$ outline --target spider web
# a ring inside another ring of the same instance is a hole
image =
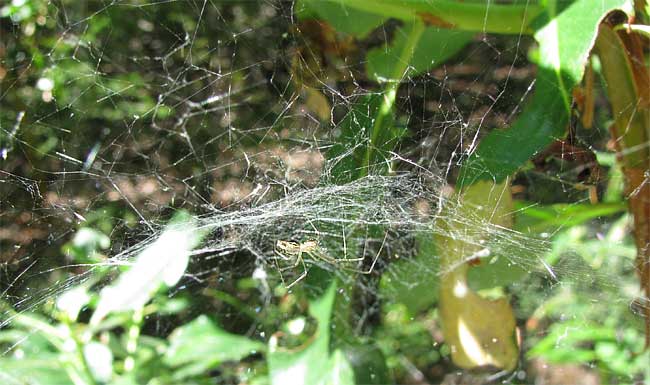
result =
[[[318,242],[319,251],[335,259],[364,257],[354,268],[373,271],[364,276],[304,253],[307,277],[297,285],[309,288],[315,276],[324,272],[338,277],[348,289],[342,295],[348,302],[361,302],[353,323],[359,333],[369,333],[384,307],[399,297],[399,286],[382,290],[380,280],[398,281],[404,288],[437,281],[442,274],[436,254],[425,260],[419,258],[417,244],[436,235],[456,237],[435,225],[438,219],[457,222],[467,229],[465,242],[481,246],[488,254],[462,256],[462,261],[493,257],[525,273],[507,285],[522,323],[534,318],[551,299],[561,309],[550,312],[586,325],[611,310],[641,332],[642,326],[627,309],[638,292],[633,280],[633,248],[627,235],[626,219],[596,218],[589,227],[541,233],[521,225],[515,231],[492,224],[480,217],[462,217],[451,192],[462,161],[490,129],[507,127],[519,115],[534,86],[534,74],[526,57],[534,42],[527,36],[497,37],[481,33],[451,61],[418,76],[402,78],[396,101],[397,123],[409,130],[394,152],[387,152],[381,162],[390,165],[389,175],[373,175],[336,185],[336,165],[352,156],[358,143],[341,142],[342,117],[356,106],[360,97],[378,92],[376,84],[364,77],[364,56],[323,59],[290,2],[219,2],[197,1],[19,2],[28,14],[2,17],[0,116],[1,147],[0,198],[2,203],[0,247],[2,300],[20,313],[33,310],[92,277],[97,268],[119,269],[157,239],[174,210],[187,209],[209,233],[194,253],[182,282],[170,292],[175,297],[213,287],[237,295],[237,281],[255,280],[250,303],[274,307],[278,297],[272,289],[299,277],[302,267],[278,271],[276,241]],[[529,202],[514,210],[514,216],[559,196],[571,209],[589,201],[584,191],[575,188],[577,169],[552,168],[548,171],[529,167],[515,179],[520,201]],[[64,251],[80,228],[93,228],[108,235],[111,245],[101,262],[83,263]],[[359,53],[390,41],[397,25],[391,21],[373,31],[365,42],[356,42]],[[587,145],[604,151],[608,131],[602,127],[579,133]],[[562,308],[563,295],[589,298],[593,303],[580,309]],[[297,79],[306,84],[310,75],[319,99],[314,100],[297,85]],[[422,368],[401,364],[405,379],[423,377]],[[174,325],[161,318],[155,329],[162,334]],[[10,327],[13,311],[6,310],[0,325]],[[329,151],[338,144],[346,150],[334,158],[328,158]],[[256,336],[262,328],[253,322],[245,332]],[[232,308],[222,318],[239,317]],[[554,240],[558,235],[568,239],[563,245]]]

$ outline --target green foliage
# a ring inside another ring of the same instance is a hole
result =
[[[97,262],[101,257],[100,250],[107,249],[110,245],[110,238],[103,233],[94,229],[87,227],[83,227],[76,232],[74,237],[71,242],[66,243],[63,247],[63,253],[80,263]]]
[[[620,200],[616,202],[591,204],[584,203],[564,204],[554,204],[541,206],[522,201],[517,202],[516,207],[518,215],[517,223],[517,227],[524,231],[536,233],[551,232],[561,227],[570,227],[579,225],[588,221],[613,215],[623,213],[626,209],[625,205]]]
[[[197,314],[194,305],[205,298],[172,297],[169,290],[183,281],[192,251],[207,236],[189,214],[181,211],[156,239],[148,240],[131,261],[107,260],[111,233],[122,219],[127,226],[137,221],[134,213],[110,204],[93,208],[61,252],[76,264],[95,264],[83,281],[35,311],[11,312],[11,326],[0,330],[0,382],[10,384],[145,384],[238,382],[256,384],[382,384],[405,378],[411,369],[449,363],[450,350],[439,338],[438,299],[440,247],[428,232],[418,234],[414,255],[389,260],[391,271],[371,283],[384,307],[379,321],[362,339],[347,322],[352,318],[355,292],[321,269],[312,269],[306,282],[329,285],[317,299],[303,300],[301,288],[294,292],[266,287],[266,319],[248,305],[247,288],[255,287],[254,279],[234,277],[232,283],[240,296],[226,294],[227,286],[205,292],[262,325],[264,333],[243,335],[236,320],[224,323],[220,313]],[[555,139],[564,137],[571,115],[571,91],[580,81],[601,20],[615,8],[631,13],[631,0],[603,0],[595,7],[593,0],[493,3],[443,0],[432,1],[299,0],[294,6],[298,18],[319,18],[363,48],[362,84],[372,90],[348,102],[325,154],[330,172],[326,183],[343,184],[368,175],[395,173],[395,156],[409,137],[409,119],[397,101],[403,79],[418,77],[455,58],[479,33],[531,34],[539,45],[534,54],[537,73],[533,98],[509,129],[495,130],[463,150],[471,153],[460,169],[459,188],[481,180],[504,180]],[[50,155],[59,152],[82,172],[92,172],[96,156],[128,171],[120,151],[107,151],[104,142],[119,144],[123,135],[141,143],[167,136],[176,138],[163,155],[165,161],[199,174],[193,162],[180,157],[177,145],[191,140],[174,124],[179,115],[191,110],[194,97],[219,88],[188,80],[163,102],[165,87],[156,88],[159,73],[132,69],[125,58],[164,58],[163,67],[185,60],[176,40],[179,31],[196,31],[198,18],[176,3],[150,11],[154,27],[136,27],[135,23],[114,24],[113,20],[128,20],[132,15],[130,7],[113,7],[102,13],[90,4],[92,23],[74,39],[59,39],[53,19],[42,20],[49,6],[41,1],[14,1],[0,8],[0,16],[32,33],[11,38],[2,67],[10,69],[4,82],[12,83],[2,101],[12,108],[0,110],[2,160],[24,151],[30,160],[19,166],[50,170]],[[615,218],[624,211],[618,170],[612,166],[604,203],[539,204],[526,201],[515,202],[516,229],[532,236],[543,233],[551,247],[547,255],[493,255],[467,271],[470,288],[477,291],[502,286],[496,292],[516,295],[531,320],[550,323],[547,334],[533,332],[526,342],[528,359],[541,358],[551,363],[589,364],[598,367],[604,380],[631,380],[644,374],[647,355],[635,355],[644,345],[638,321],[629,316],[627,298],[635,288],[630,267],[636,250],[625,234],[629,218]],[[247,99],[247,119],[227,124],[229,136],[263,113],[273,129],[284,126],[283,115],[256,95]],[[218,67],[209,40],[192,39],[191,58],[207,68]],[[214,132],[198,113],[196,120],[188,120],[193,140],[212,143]],[[374,45],[373,34],[391,19],[398,19],[381,46]],[[159,332],[151,320],[167,316],[176,328]],[[540,283],[529,276],[536,266],[548,267],[550,276]],[[594,305],[589,285],[598,286],[609,296]],[[361,242],[349,243],[346,251],[354,258],[361,256]],[[247,75],[234,73],[229,89],[237,89]],[[258,137],[241,137],[227,144],[240,143],[259,144]],[[195,74],[170,72],[161,77],[191,78]],[[556,285],[555,271],[574,274]],[[209,153],[223,152],[222,143],[203,148]],[[254,4],[231,12],[240,19]],[[613,166],[614,160],[599,156],[602,165]],[[379,238],[379,227],[370,227],[371,238]],[[296,316],[288,303],[307,312]],[[146,41],[154,42],[144,47],[125,43]],[[576,265],[563,269],[569,254]],[[130,40],[141,33],[146,39]],[[68,108],[80,105],[73,115]]]
[[[440,277],[437,273],[440,257],[434,240],[430,233],[424,231],[417,239],[417,255],[409,260],[400,260],[393,262],[397,268],[395,274],[382,277],[380,288],[380,293],[383,299],[389,303],[396,303],[403,304],[408,310],[409,314],[415,315],[425,310],[437,302]]]
[[[603,300],[598,301],[580,288],[589,284],[578,280],[571,284],[566,284],[556,290],[535,313],[535,317],[546,317],[556,320],[551,326],[548,334],[531,344],[531,348],[528,353],[529,357],[541,357],[553,363],[567,363],[594,364],[601,368],[604,378],[615,379],[629,379],[646,374],[648,353],[637,354],[643,350],[643,336],[635,325],[639,320],[631,317],[628,302],[613,302],[605,299],[625,296],[624,292],[634,285],[633,276],[625,272],[627,264],[631,262],[635,255],[635,250],[629,238],[621,245],[622,226],[628,221],[625,217],[613,225],[603,240],[591,240],[586,236],[587,228],[583,226],[578,226],[562,232],[556,236],[553,249],[545,259],[551,264],[558,266],[568,253],[583,260],[586,265],[580,269],[583,275],[583,280],[591,275],[599,277],[595,284],[601,286],[604,290]],[[617,285],[610,285],[607,281],[615,276],[624,277]]]
[[[539,58],[535,92],[533,98],[513,125],[505,130],[495,130],[482,139],[478,147],[464,163],[459,178],[461,184],[468,185],[482,179],[493,179],[500,180],[512,174],[529,159],[556,139],[564,137],[571,113],[571,91],[582,79],[589,52],[592,48],[599,24],[606,14],[615,9],[622,9],[631,13],[632,7],[630,0],[612,0],[604,2],[598,7],[594,7],[591,0],[581,0],[564,7],[561,1],[549,1],[545,14],[533,23],[535,30],[534,36],[539,44]]]
[[[156,350],[164,349],[168,352],[164,363],[169,365],[166,372],[155,374],[164,377],[176,366],[184,363],[183,348],[188,341],[181,338],[183,331],[174,332],[168,342],[157,340],[155,350],[150,344],[157,339],[138,339],[145,307],[156,295],[157,290],[163,283],[170,287],[175,285],[184,273],[191,250],[202,237],[187,213],[179,212],[158,239],[142,250],[128,270],[122,273],[114,284],[104,288],[98,293],[89,289],[107,272],[110,265],[102,266],[101,271],[83,284],[72,288],[58,297],[54,314],[56,326],[50,325],[50,321],[28,313],[19,313],[12,316],[16,327],[5,333],[1,342],[15,344],[23,340],[13,351],[13,357],[5,356],[0,359],[0,366],[7,369],[2,373],[8,383],[73,383],[79,385],[128,380],[133,373],[147,372],[147,367],[163,365],[159,358],[155,360]],[[81,228],[68,248],[79,261],[95,261],[96,249],[108,247],[108,240],[103,234],[88,228]],[[202,338],[215,339],[225,344],[247,339],[241,337],[232,336],[214,327],[209,330],[204,327]],[[173,300],[157,300],[148,311],[164,313],[181,309]],[[217,357],[205,362],[208,366],[230,359],[239,359],[230,352],[220,352]],[[89,324],[80,320],[80,312],[89,307],[94,309]],[[208,321],[199,322],[180,328],[188,334]],[[122,341],[115,331],[121,327],[129,330],[129,337]],[[248,347],[240,345],[240,349],[264,348],[259,342],[251,342]],[[187,368],[183,373],[196,374]],[[116,359],[124,360],[119,366]]]
[[[77,385],[107,383],[121,384],[170,383],[204,384],[210,377],[209,372],[227,362],[237,362],[249,356],[267,356],[270,383],[308,383],[353,385],[355,375],[345,353],[340,348],[330,353],[330,322],[337,285],[332,284],[322,296],[310,302],[309,312],[318,324],[313,336],[297,347],[284,347],[285,340],[279,340],[280,332],[270,338],[268,350],[264,342],[225,331],[206,315],[202,315],[172,331],[165,339],[140,334],[143,328],[144,314],[176,314],[187,308],[181,301],[167,298],[164,292],[156,290],[162,285],[171,288],[178,282],[185,270],[189,253],[201,236],[188,213],[180,212],[172,220],[160,237],[142,250],[128,270],[121,273],[114,284],[103,288],[99,293],[89,290],[90,284],[77,286],[58,297],[53,321],[28,313],[16,313],[12,316],[14,327],[0,332],[0,343],[14,346],[12,354],[0,357],[1,378],[8,384],[54,384],[73,383]],[[309,332],[301,328],[305,321],[299,317],[288,323],[287,333],[297,335]],[[94,310],[88,324],[79,319],[80,311],[90,308]],[[82,228],[78,238],[88,239],[97,232]],[[92,255],[95,251],[92,240],[78,250],[86,250]],[[253,380],[265,382],[264,371],[254,373]],[[128,335],[118,335],[120,327],[128,331]]]
[[[277,385],[289,383],[306,384],[319,384],[328,385],[332,384],[354,385],[354,375],[348,362],[341,350],[337,350],[330,354],[330,323],[336,290],[336,284],[332,284],[321,298],[310,302],[309,313],[317,322],[317,327],[312,340],[305,345],[290,349],[279,346],[279,341],[277,337],[272,337],[269,342],[268,364],[269,366],[270,384]],[[299,328],[296,332],[301,332],[303,328]]]
[[[387,18],[352,8],[346,7],[345,2],[336,0],[330,1],[303,0],[296,3],[298,8],[296,12],[299,17],[304,18],[312,16],[314,14],[327,21],[338,31],[362,38],[374,29],[387,20]]]
[[[169,338],[169,346],[163,359],[164,363],[174,369],[173,380],[178,381],[202,374],[225,361],[238,361],[249,355],[264,351],[265,347],[263,343],[240,336],[231,334],[221,329],[210,320],[207,316],[203,315],[173,331]]]
[[[408,76],[416,76],[440,65],[460,51],[474,37],[472,32],[455,31],[425,26],[421,21],[416,20],[397,29],[391,42],[385,47],[380,47],[367,52],[367,73],[369,78],[387,84],[382,93],[363,97],[353,103],[353,107],[340,124],[341,133],[327,156],[336,165],[332,173],[335,179],[346,173],[344,179],[337,179],[338,183],[355,179],[354,171],[358,170],[361,176],[372,174],[383,174],[391,170],[387,155],[390,151],[394,150],[405,135],[407,129],[395,125],[394,106],[397,90],[401,81]],[[298,11],[298,15],[304,18],[316,16],[331,24],[337,31],[350,34],[360,39],[387,19],[365,10],[347,6],[345,1],[327,1],[321,2],[303,1],[298,4],[306,7],[305,11]]]
[[[402,303],[391,302],[383,311],[383,323],[377,332],[378,338],[377,343],[386,358],[386,365],[395,378],[405,378],[404,374],[412,368],[404,364],[405,361],[411,363],[416,367],[425,367],[443,362],[449,358],[449,348],[438,341],[431,331],[438,321],[437,309],[421,312],[416,316]],[[381,383],[390,383],[390,381],[378,382]]]
[[[360,173],[367,173],[368,168],[372,169],[371,173],[385,173],[388,169],[387,164],[390,158],[388,153],[394,149],[407,130],[393,126],[394,118],[392,111],[387,112],[382,119],[381,125],[377,123],[384,100],[383,94],[373,94],[362,97],[352,104],[352,108],[346,115],[339,126],[340,133],[335,142],[326,155],[333,165],[331,174],[335,182],[342,184],[357,179]],[[369,160],[367,154],[371,154]]]
[[[412,34],[413,29],[417,27],[417,23],[410,23],[396,30],[392,41],[385,47],[379,47],[369,51],[367,55],[367,70],[368,76],[382,82],[387,81],[391,82],[398,81],[405,76],[416,76],[426,72],[442,64],[456,54],[473,39],[474,33],[470,32],[445,29],[434,27],[426,27],[418,37],[415,43],[409,42],[409,38]],[[406,67],[407,73],[396,73],[396,69],[401,69]],[[411,58],[407,63],[400,64],[409,54]]]
[[[34,2],[22,0],[14,0],[10,3],[5,5],[0,9],[0,17],[9,17],[15,23],[31,18],[34,13]]]
[[[96,324],[111,312],[118,312],[141,309],[145,304],[149,302],[153,294],[164,284],[168,287],[173,287],[182,277],[189,261],[190,251],[199,244],[202,235],[187,212],[179,212],[158,239],[148,246],[138,255],[128,271],[124,272],[113,284],[102,289],[90,324]]]

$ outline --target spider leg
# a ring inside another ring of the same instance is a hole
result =
[[[283,271],[280,267],[278,262],[278,258],[273,258],[274,261],[278,270],[282,283],[282,284],[286,286],[286,283],[282,274],[282,270]]]
[[[278,269],[281,271],[281,272],[289,270],[296,269],[294,268],[298,265],[291,265],[293,266],[288,266],[281,268]]]
[[[290,253],[289,251],[281,252],[277,246],[274,249],[276,256],[272,258],[275,262],[277,268],[280,275],[281,280],[283,284],[288,289],[290,288],[305,277],[307,273],[306,268],[302,259],[302,250],[299,249],[298,254]],[[303,267],[303,273],[295,280],[291,284],[287,285],[282,272],[289,270],[295,269],[302,261]],[[291,261],[295,257],[295,261],[292,265],[284,267],[280,267],[278,260],[288,261],[287,262]],[[290,255],[287,255],[288,252]]]
[[[357,258],[342,258],[340,259],[334,258],[326,254],[321,251],[316,250],[312,250],[307,253],[315,259],[319,259],[323,261],[332,265],[337,265],[340,263],[351,263],[363,261],[364,259],[363,257]],[[361,272],[360,270],[347,267],[341,266],[342,269],[352,271]]]
[[[358,258],[348,258],[338,259],[335,261],[340,262],[357,262],[362,261],[366,258],[360,257]]]
[[[367,271],[363,271],[362,274],[368,274],[372,273],[382,251],[386,242],[387,238],[388,232],[386,232],[384,238],[380,247],[371,265]]]
[[[293,265],[294,268],[298,266],[301,262],[302,263],[304,267],[304,262],[302,257],[302,253],[303,253],[302,249],[300,249],[296,257],[296,260],[294,264]]]
[[[277,267],[280,271],[284,271],[292,269],[296,267],[300,264],[300,260],[302,259],[302,251],[300,251],[295,255],[287,255],[283,253],[276,249],[275,252],[278,256],[273,258],[276,262]],[[295,258],[295,262],[294,262],[289,266],[288,266],[281,268],[277,262],[277,260],[290,261]]]
[[[293,281],[290,285],[286,286],[287,289],[289,289],[302,280],[307,276],[307,271],[306,266],[301,256],[302,252],[301,251],[298,255],[297,260],[302,264],[303,270],[303,271],[299,277]]]
[[[342,238],[343,246],[344,258],[347,259],[347,244],[345,230],[345,225],[342,225]]]
[[[315,250],[311,250],[307,252],[312,258],[317,259],[318,259],[327,263],[334,265],[337,263],[337,260],[322,252],[323,251]]]

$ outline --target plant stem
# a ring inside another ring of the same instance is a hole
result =
[[[80,362],[83,369],[85,375],[88,379],[88,383],[92,385],[96,384],[95,379],[93,375],[83,350],[84,345],[83,344],[76,335],[73,334],[74,332],[68,323],[68,326],[71,334],[71,338],[74,340],[76,353],[77,353],[77,358]]]
[[[138,308],[140,309],[135,310],[132,317],[132,321],[128,331],[128,337],[127,341],[126,348],[128,355],[125,359],[124,364],[124,371],[129,372],[133,370],[135,365],[135,360],[134,356],[137,349],[138,340],[140,333],[142,323],[143,319],[143,308]]]
[[[395,102],[396,94],[400,84],[401,79],[406,75],[416,46],[421,36],[425,29],[424,23],[418,20],[413,23],[406,43],[400,55],[391,77],[383,93],[383,100],[376,117],[373,125],[363,164],[360,173],[360,178],[368,175],[374,149],[378,144],[381,132],[385,129],[384,124],[386,117],[390,114]]]

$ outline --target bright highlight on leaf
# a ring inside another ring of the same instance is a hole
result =
[[[91,322],[95,324],[105,317],[108,313],[141,309],[147,303],[162,284],[172,287],[180,280],[184,273],[188,263],[191,250],[201,241],[201,235],[194,220],[188,214],[182,213],[177,215],[158,238],[149,245],[145,246],[130,265],[127,271],[121,274],[115,283],[102,289],[98,303]]]
[[[455,364],[463,368],[471,368],[491,366],[511,371],[517,364],[519,350],[515,338],[515,317],[507,298],[492,300],[485,299],[469,288],[467,277],[469,268],[467,258],[486,251],[481,245],[469,242],[476,234],[469,235],[472,229],[466,227],[462,221],[449,221],[442,219],[436,224],[443,228],[448,235],[436,235],[436,248],[441,257],[442,274],[439,295],[441,319],[446,343],[450,346],[452,358]],[[508,179],[498,184],[487,181],[478,182],[453,198],[458,200],[459,206],[450,205],[451,209],[456,209],[460,218],[480,218],[489,223],[508,228],[512,227],[512,201]],[[478,234],[479,239],[490,237],[490,233]]]

